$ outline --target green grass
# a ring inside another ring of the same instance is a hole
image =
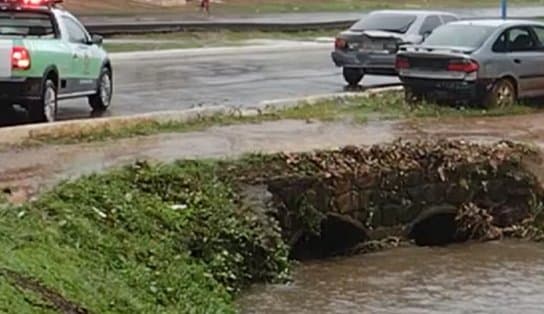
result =
[[[280,237],[279,232],[270,222],[262,223],[254,214],[238,205],[229,182],[218,178],[217,163],[186,161],[167,165],[139,164],[101,175],[94,175],[62,184],[33,203],[18,207],[3,204],[0,210],[0,245],[3,249],[0,259],[0,312],[5,313],[44,313],[61,312],[48,297],[22,287],[4,274],[7,270],[30,278],[70,302],[93,313],[234,313],[232,300],[237,291],[253,282],[284,280],[288,272],[287,249]]]
[[[286,119],[330,121],[342,121],[350,123],[364,123],[370,120],[413,119],[422,118],[439,118],[484,117],[525,114],[534,113],[540,110],[533,106],[517,105],[510,107],[487,110],[472,107],[462,108],[425,103],[415,106],[406,105],[401,92],[388,92],[383,94],[378,94],[367,97],[363,96],[351,98],[322,101],[313,104],[303,103],[287,109],[269,111],[262,114],[253,116],[229,115],[215,115],[183,122],[176,121],[158,122],[150,120],[129,122],[122,124],[114,124],[106,127],[74,129],[57,134],[34,135],[22,145],[59,144],[64,144],[101,141],[138,136],[144,136],[162,133],[177,133],[203,130],[212,126],[228,125],[248,123],[256,123]]]
[[[256,39],[290,40],[307,41],[314,40],[319,37],[333,37],[342,30],[332,30],[310,31],[286,32],[263,32],[259,31],[237,32],[230,31],[208,32],[185,32],[173,33],[118,36],[111,38],[115,40],[126,40],[135,42],[107,42],[103,45],[108,52],[122,52],[131,51],[154,50],[213,47],[228,46],[237,46],[250,44],[249,40]],[[137,42],[138,40],[146,42]]]

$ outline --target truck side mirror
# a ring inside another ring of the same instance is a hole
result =
[[[91,40],[91,44],[99,45],[99,46],[103,44],[103,37],[101,35],[93,34]]]

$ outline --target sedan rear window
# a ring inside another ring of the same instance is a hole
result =
[[[457,24],[448,24],[437,28],[424,42],[425,45],[434,46],[449,46],[473,48],[479,48],[493,32],[496,28],[489,26]]]
[[[0,12],[0,36],[20,36],[27,37],[25,36],[44,37],[55,37],[55,29],[50,14],[46,13],[32,12],[24,12],[18,11],[16,12]]]
[[[405,14],[385,13],[376,13],[374,14],[370,14],[362,19],[351,27],[352,30],[378,30],[394,32],[399,33],[406,33],[417,17],[414,15]]]

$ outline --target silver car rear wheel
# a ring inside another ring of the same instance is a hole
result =
[[[511,80],[505,79],[499,79],[488,92],[484,100],[484,106],[489,109],[496,108],[502,108],[511,106],[515,104],[517,100],[517,96],[516,89],[514,85]]]

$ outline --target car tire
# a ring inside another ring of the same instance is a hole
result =
[[[363,69],[343,67],[343,75],[346,82],[352,87],[357,86],[362,79],[364,75]]]
[[[487,109],[499,108],[503,107],[507,107],[511,106],[515,104],[517,100],[517,96],[516,89],[514,85],[511,80],[505,79],[500,79],[494,83],[492,88],[488,91],[484,97],[483,102],[483,106]]]
[[[101,71],[98,81],[96,94],[89,97],[89,104],[93,111],[104,111],[110,106],[113,93],[113,87],[112,74],[110,68],[104,67]]]
[[[423,94],[422,92],[417,90],[410,87],[404,87],[404,98],[406,103],[410,105],[420,104],[424,99]]]
[[[27,109],[31,122],[37,123],[48,122],[52,122],[56,121],[58,105],[58,101],[57,88],[55,83],[51,79],[47,79],[44,84],[42,90],[42,94],[40,100],[33,102],[27,106]]]

